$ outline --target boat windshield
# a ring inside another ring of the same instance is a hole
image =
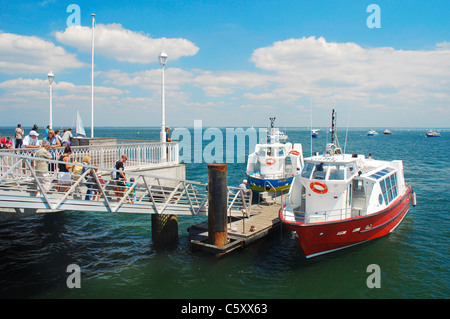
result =
[[[355,169],[353,163],[347,164],[325,163],[307,163],[303,168],[302,173],[301,171],[301,176],[308,179],[329,180],[344,180],[346,176],[351,176]]]

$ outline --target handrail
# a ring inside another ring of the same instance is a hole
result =
[[[11,208],[27,208],[61,210],[99,211],[115,213],[138,213],[206,215],[208,204],[207,184],[188,180],[157,176],[151,173],[125,170],[127,180],[134,176],[134,182],[125,186],[112,178],[117,170],[72,161],[67,162],[8,152],[0,152],[0,207]],[[241,206],[250,212],[252,196],[247,198],[239,188],[229,187],[228,192],[229,199],[227,210],[234,213],[241,213]],[[68,173],[60,172],[58,164],[73,165],[78,169],[71,169]],[[46,169],[50,163],[54,166],[55,171],[37,170],[43,165]],[[229,195],[239,189],[234,197]],[[97,176],[100,171],[103,176]]]
[[[113,167],[122,154],[128,155],[128,168],[139,169],[164,165],[175,165],[179,164],[179,146],[178,142],[168,142],[164,143],[156,142],[143,142],[139,143],[114,143],[96,146],[71,146],[72,152],[72,158],[76,161],[81,162],[85,156],[89,155],[91,158],[91,164],[101,167]],[[1,151],[7,153],[13,154],[33,155],[37,149],[21,148],[19,149],[2,149]],[[54,159],[58,159],[60,155],[64,153],[64,147],[50,148],[50,151]],[[166,156],[164,159],[164,148],[166,148]]]

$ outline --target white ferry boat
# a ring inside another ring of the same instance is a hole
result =
[[[274,127],[275,117],[270,118],[271,124],[267,131],[267,135],[264,142],[255,146],[255,151],[248,156],[248,160],[246,172],[249,186],[252,190],[261,192],[265,191],[272,192],[284,191],[289,189],[295,172],[301,169],[303,165],[303,153],[301,144],[286,142],[288,136],[283,133],[279,129]]]
[[[324,154],[305,158],[305,165],[302,170],[295,175],[285,205],[280,211],[280,218],[283,223],[292,233],[300,245],[307,258],[335,251],[374,239],[391,233],[404,219],[410,208],[410,204],[415,205],[415,195],[410,185],[406,184],[404,176],[402,160],[385,161],[367,158],[363,155],[353,154],[343,154],[335,136],[327,146]],[[334,120],[331,128],[334,136]]]

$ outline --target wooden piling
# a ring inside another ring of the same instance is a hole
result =
[[[152,214],[152,240],[154,244],[159,245],[170,245],[178,242],[178,216],[169,214]]]
[[[213,245],[220,247],[224,246],[228,243],[227,232],[227,197],[228,193],[227,182],[227,164],[210,164],[207,166],[208,176],[208,242]]]

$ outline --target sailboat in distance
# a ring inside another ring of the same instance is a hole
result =
[[[78,110],[77,108],[76,119],[76,137],[86,137],[86,135],[83,123],[80,115]]]

